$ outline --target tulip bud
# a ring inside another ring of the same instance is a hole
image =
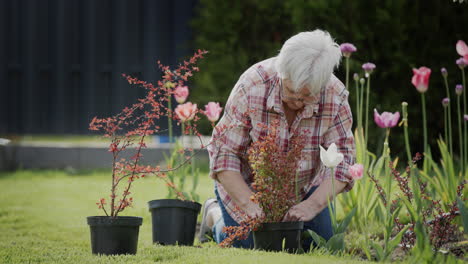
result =
[[[363,177],[364,167],[362,164],[355,164],[351,166],[350,166],[348,170],[349,173],[354,180],[357,180],[362,178]]]
[[[376,67],[377,66],[373,63],[368,62],[364,64],[363,63],[362,68],[366,73],[371,74]]]
[[[443,77],[447,77],[448,73],[446,69],[447,68],[441,68],[441,73]]]
[[[357,51],[357,49],[353,44],[349,43],[344,43],[340,45],[340,49],[343,55],[343,56],[348,58],[350,57],[352,53]]]
[[[463,92],[463,85],[459,84],[457,84],[455,90],[456,93],[459,97]]]
[[[418,69],[414,68],[413,69],[413,76],[410,82],[414,85],[418,92],[423,93],[424,93],[428,90],[430,74],[431,74],[431,69],[428,68],[423,66]]]
[[[322,146],[319,145],[320,149],[320,158],[322,162],[325,166],[329,168],[333,168],[343,161],[344,157],[344,155],[343,154],[338,152],[337,147],[333,142],[326,151]]]
[[[461,58],[460,58],[456,60],[456,64],[458,65],[460,69],[464,69],[467,64],[468,66],[468,61],[463,58],[462,56]]]
[[[355,81],[358,81],[359,79],[359,75],[356,73],[354,73],[353,77]]]
[[[443,106],[446,107],[449,105],[450,99],[448,98],[443,98],[442,103]]]
[[[380,115],[376,109],[374,109],[374,120],[377,125],[382,128],[390,128],[395,127],[398,123],[400,117],[400,113],[398,112],[392,113],[388,112],[384,112],[381,114]]]

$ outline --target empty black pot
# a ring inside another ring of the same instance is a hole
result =
[[[158,243],[164,245],[193,245],[197,221],[197,217],[202,205],[196,202],[173,199],[162,199],[160,200],[153,200],[148,202],[150,211],[152,215],[152,221],[153,243]]]
[[[106,216],[91,216],[87,218],[87,222],[90,227],[92,253],[95,254],[113,255],[122,254],[136,254],[138,241],[139,229],[143,219],[141,217],[121,216],[114,218]]]
[[[254,248],[257,249],[269,251],[280,251],[284,250],[290,253],[295,253],[300,251],[301,247],[301,235],[303,231],[304,222],[278,222],[276,223],[265,223],[260,226],[258,230],[253,232]]]

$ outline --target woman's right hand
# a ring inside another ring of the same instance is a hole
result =
[[[250,217],[253,218],[259,218],[264,216],[264,214],[262,210],[258,204],[251,201],[250,201],[240,208]]]

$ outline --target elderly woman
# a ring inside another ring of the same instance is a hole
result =
[[[252,217],[261,216],[263,212],[259,205],[250,200],[252,193],[251,184],[253,180],[247,158],[247,150],[252,142],[258,140],[260,135],[265,132],[259,123],[267,123],[279,118],[280,122],[280,133],[282,145],[286,150],[288,141],[295,133],[309,131],[303,150],[303,160],[299,169],[298,182],[303,200],[290,209],[284,217],[284,221],[304,221],[304,228],[313,230],[327,240],[333,235],[327,202],[332,196],[332,182],[330,171],[321,166],[319,145],[326,148],[334,142],[344,157],[344,161],[335,168],[336,190],[337,194],[352,187],[352,179],[348,173],[348,167],[354,163],[354,141],[352,131],[352,115],[348,101],[348,92],[340,81],[333,74],[334,68],[338,66],[341,58],[340,48],[326,31],[317,30],[310,32],[302,32],[288,39],[282,47],[278,56],[257,63],[242,74],[231,93],[227,102],[224,115],[216,127],[231,127],[223,132],[225,140],[213,140],[208,149],[210,157],[210,175],[215,181],[216,200],[212,199],[205,202],[200,240],[205,242],[207,230],[212,230],[214,240],[218,243],[222,242],[226,236],[223,232],[223,226],[237,226],[247,215]],[[254,246],[251,235],[247,240],[240,241],[233,246],[248,248]],[[217,137],[222,129],[214,129],[213,138]],[[303,245],[305,250],[310,248],[310,240]]]

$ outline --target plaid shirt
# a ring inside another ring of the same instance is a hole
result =
[[[335,142],[340,153],[344,154],[344,160],[335,169],[335,178],[340,181],[348,183],[345,190],[351,189],[353,182],[351,177],[348,173],[348,167],[354,163],[355,146],[352,131],[352,115],[347,98],[349,93],[341,82],[333,75],[325,88],[317,95],[314,103],[306,105],[302,111],[298,113],[290,128],[283,110],[282,101],[282,81],[275,69],[275,58],[270,58],[254,65],[242,74],[230,95],[226,105],[224,115],[217,124],[217,128],[229,126],[220,137],[218,130],[214,130],[211,143],[208,147],[210,159],[210,176],[215,180],[217,176],[216,172],[227,171],[233,171],[240,172],[247,184],[251,186],[253,179],[250,167],[248,163],[247,151],[252,141],[258,140],[261,135],[267,133],[258,123],[267,123],[279,118],[280,122],[280,131],[281,147],[287,150],[288,142],[294,134],[308,131],[302,155],[303,155],[299,170],[299,185],[303,198],[312,186],[320,185],[325,178],[330,177],[331,171],[321,164],[319,144],[326,148],[331,144]],[[236,208],[237,206],[220,183],[216,180],[216,185],[220,198],[229,214],[238,223],[244,219],[242,215]],[[220,139],[213,140],[216,136]]]

